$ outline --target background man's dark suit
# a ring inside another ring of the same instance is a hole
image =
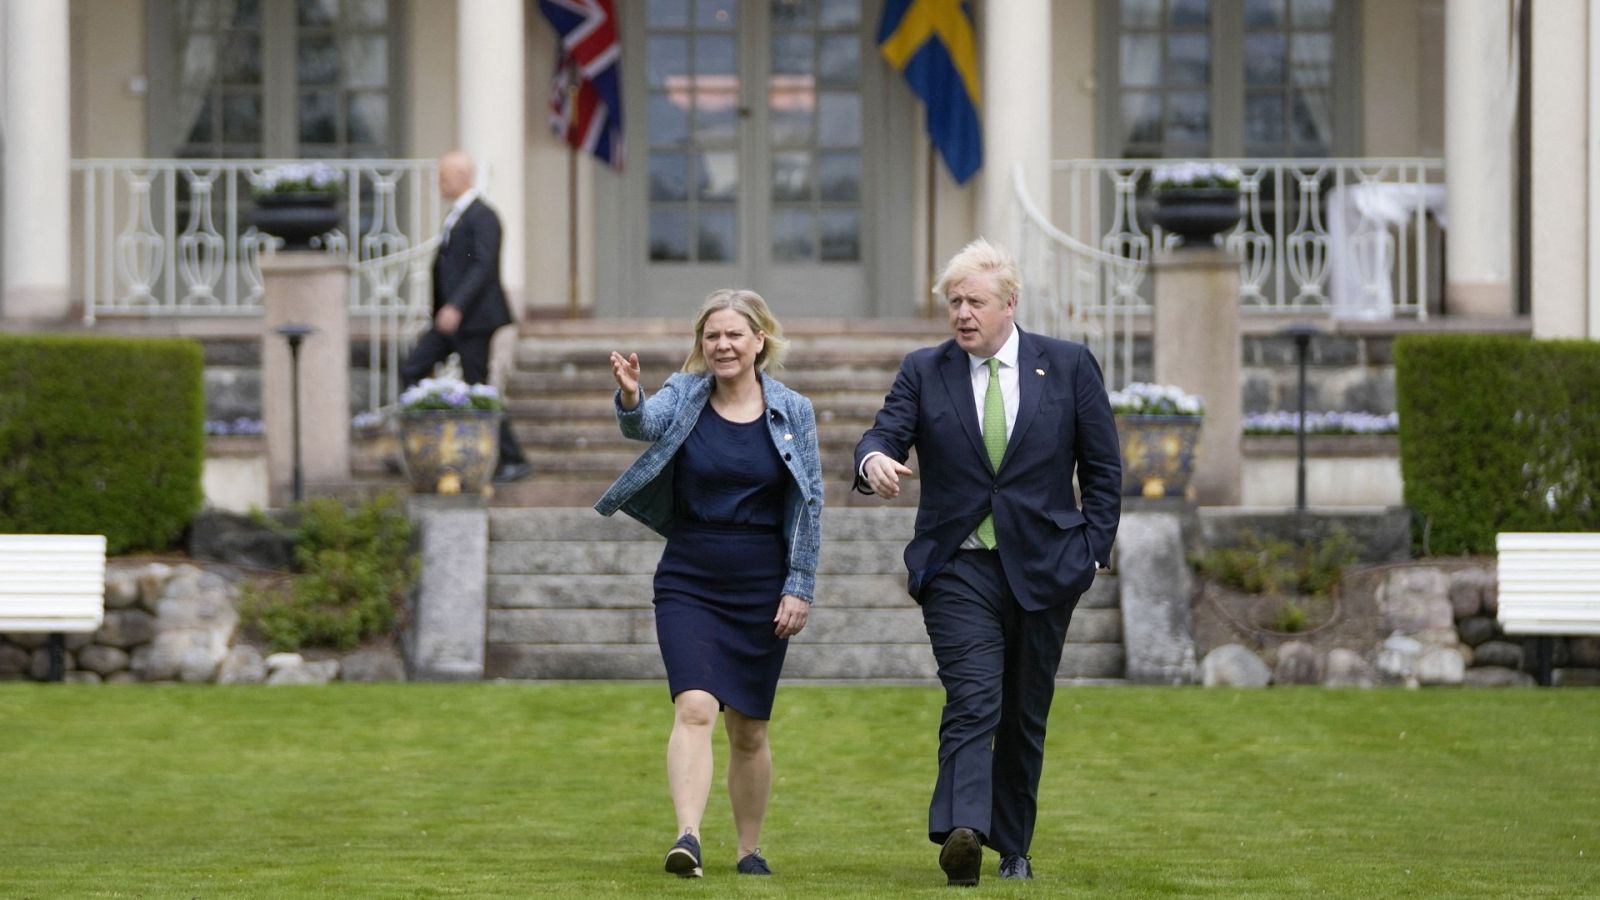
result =
[[[905,550],[909,591],[921,604],[947,697],[940,733],[940,767],[930,811],[929,838],[942,844],[954,828],[971,828],[1003,855],[1026,856],[1031,843],[1046,722],[1067,627],[1080,594],[1091,585],[1097,564],[1107,565],[1120,515],[1120,452],[1100,369],[1084,346],[1018,331],[1018,411],[998,473],[993,469],[983,443],[973,385],[971,356],[953,340],[908,355],[873,425],[855,449],[857,489],[872,492],[860,475],[865,458],[875,450],[902,464],[915,447],[922,489],[913,538]],[[992,509],[997,550],[958,550]],[[1075,467],[1082,492],[1082,508],[1075,502],[1072,478]]]
[[[445,234],[432,266],[432,310],[436,321],[441,308],[448,305],[460,310],[461,322],[453,334],[444,334],[434,325],[422,336],[402,366],[402,379],[407,387],[418,382],[453,351],[459,355],[464,379],[472,385],[489,381],[490,341],[495,331],[513,321],[500,277],[501,224],[495,212],[479,198],[472,201]],[[499,469],[526,463],[507,419],[501,422]]]

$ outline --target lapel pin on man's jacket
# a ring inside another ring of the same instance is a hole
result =
[[[1037,375],[1042,377],[1046,374],[1044,369],[1040,368],[1036,368],[1035,371]]]

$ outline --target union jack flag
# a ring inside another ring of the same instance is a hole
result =
[[[620,66],[621,46],[613,0],[539,0],[540,8],[559,36],[560,46],[550,99],[552,128],[574,148],[591,153],[616,169],[623,167],[623,135],[620,90]]]

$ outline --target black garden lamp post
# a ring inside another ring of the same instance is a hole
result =
[[[303,500],[303,479],[301,445],[301,424],[299,386],[299,352],[302,341],[316,330],[310,325],[290,323],[276,327],[275,332],[287,339],[291,360],[291,409],[292,431],[292,499],[296,504]]]

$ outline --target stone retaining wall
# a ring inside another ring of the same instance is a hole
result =
[[[1498,600],[1495,564],[1492,560],[1423,561],[1376,567],[1346,578],[1346,608],[1371,609],[1379,639],[1366,646],[1328,646],[1312,638],[1269,641],[1256,649],[1235,642],[1212,648],[1201,663],[1201,677],[1204,685],[1260,687],[1270,684],[1320,684],[1327,687],[1424,686],[1533,686],[1534,637],[1506,636],[1496,620]],[[1600,686],[1600,637],[1553,638],[1554,686]]]
[[[95,633],[65,635],[64,681],[79,683],[174,682],[234,684],[312,684],[333,681],[404,681],[404,666],[397,650],[370,647],[347,654],[314,655],[309,659],[293,653],[268,654],[244,640],[239,631],[238,576],[232,568],[113,559],[107,566],[104,623]],[[45,679],[50,665],[46,634],[0,634],[0,680]]]

